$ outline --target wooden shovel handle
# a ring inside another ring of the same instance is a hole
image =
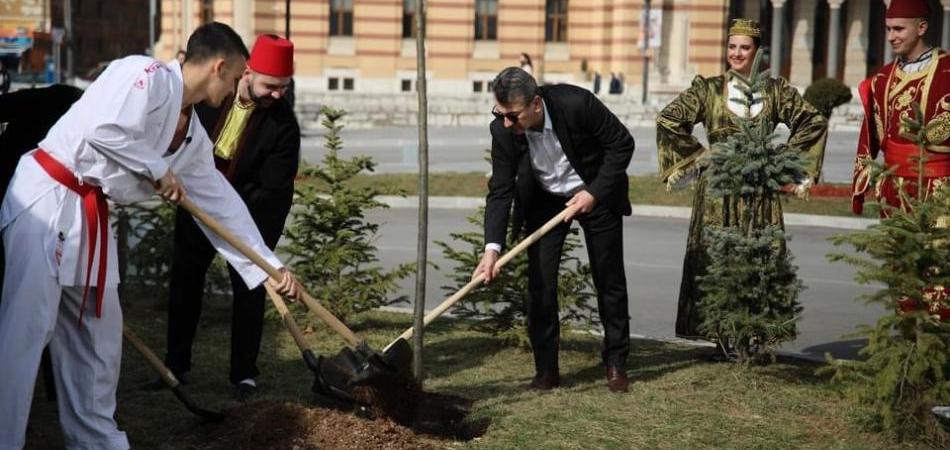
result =
[[[162,379],[170,388],[174,388],[180,384],[179,380],[176,378],[172,372],[142,340],[129,328],[123,324],[123,334],[127,341],[131,343],[136,349],[146,360],[159,375]]]
[[[278,269],[273,266],[249,246],[240,240],[215,219],[202,210],[185,196],[180,203],[183,208],[258,266],[273,279],[278,281],[282,279],[282,275]],[[329,311],[321,305],[300,286],[299,297],[315,315],[337,333],[351,346],[358,346],[363,342],[358,336]]]
[[[286,327],[300,350],[303,351],[309,348],[307,343],[304,339],[301,332],[288,308],[280,295],[269,284],[265,283],[265,288]]]
[[[513,248],[500,257],[497,261],[495,267],[500,269],[528,247],[554,228],[564,221],[571,209],[570,207],[564,210],[550,220],[541,227],[529,235]],[[483,273],[472,280],[424,316],[423,327],[440,316],[471,291],[483,282],[485,278]],[[397,341],[401,339],[407,340],[413,336],[414,328],[410,327],[391,343],[384,350],[388,349]]]

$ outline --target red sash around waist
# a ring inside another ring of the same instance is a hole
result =
[[[918,166],[917,159],[920,154],[918,145],[910,143],[898,143],[888,139],[884,144],[884,160],[888,167],[898,166],[892,174],[902,177],[915,178],[918,174]],[[944,154],[927,151],[924,164],[924,170],[923,174],[925,178],[939,178],[950,176],[950,154]]]
[[[41,167],[54,179],[81,197],[88,230],[88,257],[85,284],[79,318],[81,324],[89,289],[95,250],[98,241],[101,240],[97,278],[96,300],[96,316],[101,317],[102,306],[107,268],[108,240],[108,221],[109,217],[108,204],[101,187],[83,183],[65,166],[48,153],[42,149],[38,149],[32,154]]]

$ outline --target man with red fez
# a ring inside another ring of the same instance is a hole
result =
[[[214,159],[219,170],[235,189],[245,203],[267,246],[273,249],[279,240],[291,205],[300,152],[300,130],[293,111],[284,96],[294,70],[292,41],[274,35],[262,35],[256,40],[245,70],[237,85],[236,94],[219,105],[201,104],[195,107],[200,120],[214,144]],[[187,212],[179,208],[176,221],[169,299],[166,364],[180,379],[191,368],[193,343],[200,315],[206,275],[214,256],[213,248]],[[249,289],[241,282],[236,271],[229,265],[233,299],[229,382],[234,385],[237,398],[243,401],[257,393],[257,360],[262,334],[265,294],[263,287]]]
[[[929,9],[925,0],[892,0],[885,14],[887,38],[897,59],[860,84],[859,91],[865,111],[865,117],[860,136],[853,176],[852,209],[855,214],[862,213],[865,195],[870,191],[893,207],[902,208],[906,206],[898,194],[901,185],[909,197],[917,196],[918,166],[916,159],[920,151],[915,143],[903,136],[901,118],[913,117],[913,104],[920,104],[926,122],[939,124],[927,134],[927,148],[923,174],[924,192],[930,192],[942,183],[950,182],[950,56],[940,49],[928,45],[922,40],[928,28]],[[866,161],[875,159],[881,152],[886,165],[895,169],[890,176],[872,186]]]

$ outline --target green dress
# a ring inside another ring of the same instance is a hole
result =
[[[738,201],[733,198],[710,198],[706,192],[706,180],[697,164],[708,151],[692,134],[694,125],[702,122],[711,145],[724,141],[739,129],[735,121],[740,117],[727,107],[728,91],[725,75],[710,78],[695,77],[691,86],[661,111],[657,119],[657,140],[659,169],[662,181],[666,182],[671,175],[699,171],[690,224],[676,322],[676,335],[683,337],[693,338],[701,336],[697,329],[701,319],[698,306],[701,294],[697,277],[705,274],[708,257],[702,238],[705,226],[733,226],[741,213]],[[790,150],[806,152],[812,161],[808,174],[815,182],[821,170],[827,127],[827,120],[783,79],[768,79],[763,94],[763,106],[756,116],[766,114],[773,124],[783,123],[790,129],[790,136],[787,143]],[[781,199],[776,196],[766,206],[766,216],[771,218],[771,224],[783,227]]]

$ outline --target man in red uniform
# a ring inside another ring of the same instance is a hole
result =
[[[901,118],[914,118],[913,103],[920,104],[926,123],[939,124],[926,134],[927,146],[923,174],[924,194],[931,192],[940,184],[950,182],[950,55],[924,42],[923,38],[928,28],[929,9],[925,0],[892,0],[885,15],[887,38],[897,59],[860,84],[859,91],[865,111],[865,117],[860,136],[854,170],[852,197],[852,209],[855,214],[861,214],[866,192],[871,189],[877,198],[886,200],[887,205],[905,209],[905,199],[898,194],[902,188],[911,199],[918,193],[918,145],[902,135],[908,130],[902,129]],[[882,151],[887,167],[894,168],[893,173],[872,186],[866,161],[875,159]]]

